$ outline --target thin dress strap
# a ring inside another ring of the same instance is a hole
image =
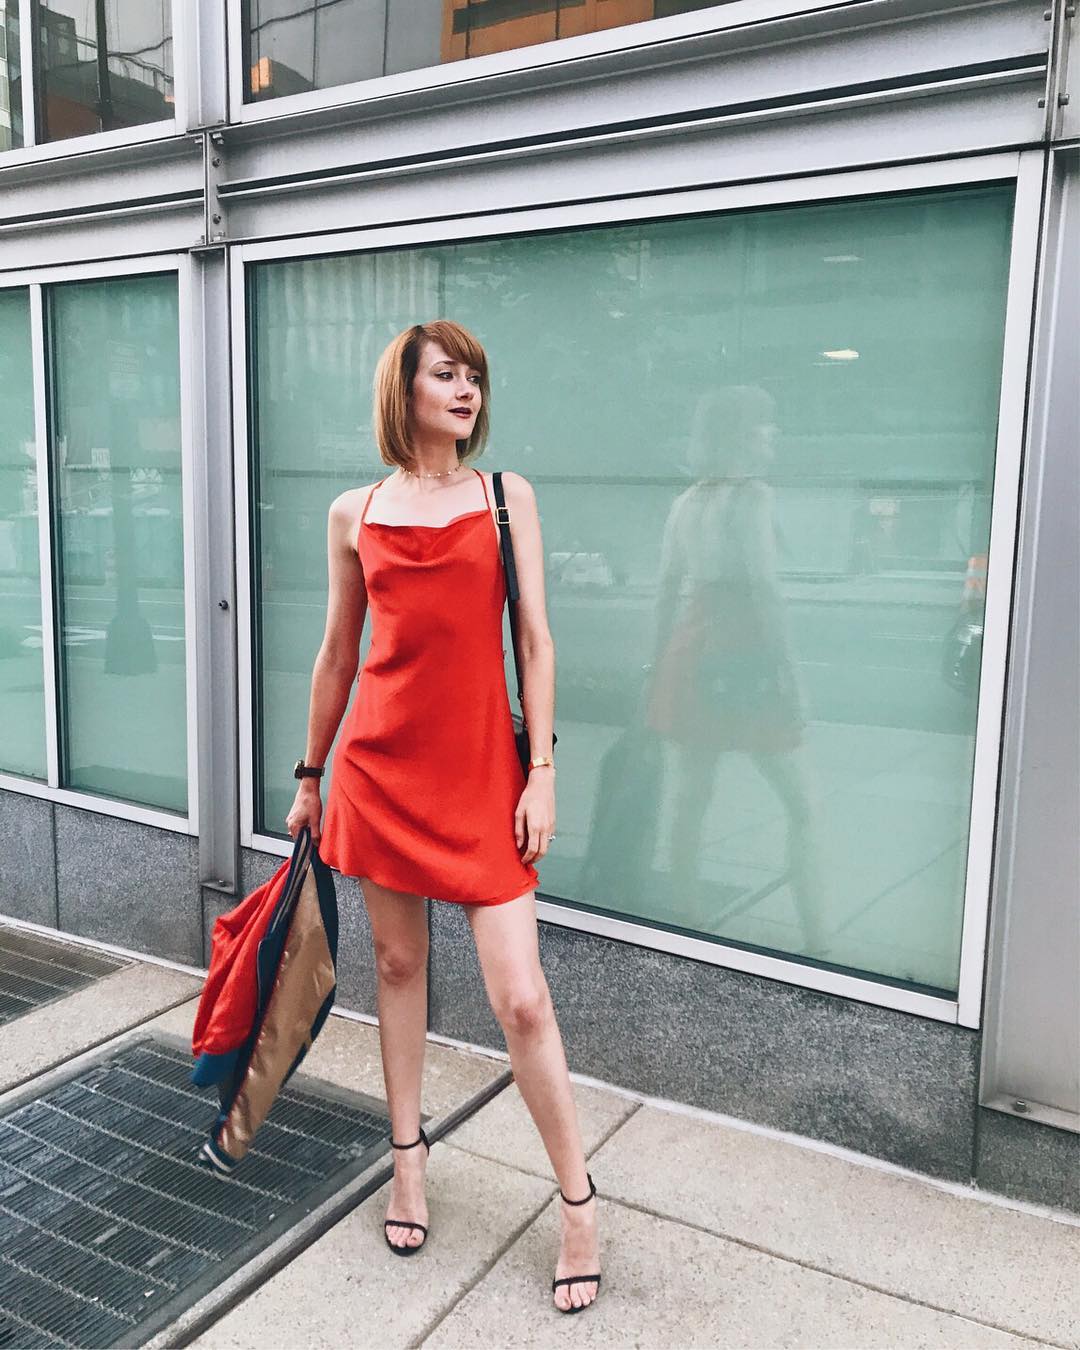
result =
[[[385,478],[374,485],[369,494],[363,510],[360,524],[364,523],[370,503],[375,491],[386,481]]]
[[[485,501],[488,511],[490,512],[491,506],[485,478],[482,472],[474,468],[473,471],[480,477],[485,496]]]

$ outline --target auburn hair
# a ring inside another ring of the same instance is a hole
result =
[[[414,459],[408,432],[408,403],[423,347],[427,341],[437,343],[452,360],[463,362],[480,374],[481,403],[470,437],[457,441],[459,463],[478,455],[486,444],[489,426],[490,387],[487,357],[483,347],[474,335],[454,321],[440,319],[406,328],[390,342],[379,358],[374,377],[373,417],[375,438],[384,464],[409,467]]]

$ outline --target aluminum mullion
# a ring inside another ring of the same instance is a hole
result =
[[[54,591],[52,488],[47,407],[44,295],[42,284],[31,284],[29,288],[36,457],[39,557],[45,716],[47,783],[50,788],[60,787],[60,768],[58,701],[58,672]]]
[[[49,801],[55,805],[63,805],[89,811],[186,835],[190,833],[186,816],[151,807],[142,806],[121,799],[102,796],[76,789],[55,788],[36,780],[0,773],[0,789]],[[11,921],[5,916],[4,922]]]
[[[173,97],[174,127],[177,134],[184,134],[189,128],[192,93],[191,84],[197,73],[198,35],[197,21],[191,0],[172,0],[170,11],[173,47]]]
[[[984,631],[979,688],[958,991],[958,1021],[974,1029],[980,1025],[994,839],[996,822],[1009,626],[1017,537],[1017,522],[1027,390],[1045,166],[1043,151],[1028,151],[1019,156],[1009,267],[984,616]]]
[[[61,138],[54,141],[36,142],[32,146],[2,152],[2,167],[6,167],[55,159],[72,159],[101,150],[139,146],[145,143],[172,138],[179,133],[176,118],[168,119],[74,137]]]
[[[232,468],[227,454],[231,439],[228,343],[228,260],[224,250],[210,250],[184,260],[181,267],[182,293],[189,298],[185,341],[190,351],[191,385],[186,406],[190,409],[192,515],[195,558],[191,638],[197,655],[197,682],[193,715],[198,728],[194,787],[199,803],[199,863],[201,884],[233,893],[238,883],[236,656]]]
[[[195,387],[194,369],[202,354],[195,348],[191,290],[193,264],[189,254],[180,258],[177,271],[179,334],[179,372],[182,528],[183,550],[185,650],[185,689],[188,832],[193,835],[199,835],[199,754],[198,667],[201,654],[197,640],[198,616],[196,605],[196,557],[194,409]]]
[[[246,267],[242,251],[233,253],[229,282],[233,380],[242,382],[233,399],[234,513],[236,576],[236,617],[238,694],[240,843],[251,848],[254,835],[254,756],[256,752],[254,733],[252,635],[250,490],[248,455],[248,385],[246,281]]]
[[[0,276],[0,288],[59,282],[111,278],[124,278],[151,273],[162,273],[176,270],[179,256],[174,252],[157,256],[137,258],[120,258],[77,263],[67,263],[8,273]]]
[[[227,120],[235,124],[246,120],[247,109],[244,102],[247,73],[244,68],[244,39],[242,5],[241,0],[227,0],[226,15],[226,42],[225,46],[227,67]]]

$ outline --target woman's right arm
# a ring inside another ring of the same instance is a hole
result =
[[[349,698],[358,665],[360,640],[367,609],[367,596],[361,564],[355,547],[356,493],[347,491],[332,502],[328,517],[328,598],[325,634],[314,664],[311,686],[305,764],[324,765]],[[295,837],[305,823],[311,827],[313,842],[317,844],[321,835],[321,813],[320,778],[302,778],[299,783],[294,802],[286,820],[289,835]]]

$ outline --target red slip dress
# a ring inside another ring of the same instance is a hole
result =
[[[367,521],[371,500],[385,478],[367,495],[356,544],[363,569],[372,625],[371,646],[358,678],[358,688],[334,750],[319,847],[320,858],[343,874],[366,878],[392,889],[463,904],[499,905],[537,888],[539,877],[534,865],[522,862],[514,834],[514,813],[526,780],[516,750],[504,668],[502,615],[507,593],[499,543],[484,476],[476,470],[487,504],[438,526]]]

